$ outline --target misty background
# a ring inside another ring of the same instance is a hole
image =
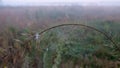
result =
[[[68,6],[74,5],[78,5],[87,6],[91,5],[96,6],[120,6],[120,0],[1,0],[0,3],[1,1],[0,5],[3,6],[35,6],[46,5],[50,6],[48,5],[70,5]]]

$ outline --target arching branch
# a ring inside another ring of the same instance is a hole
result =
[[[55,28],[61,27],[64,26],[71,26],[69,25],[80,26],[85,27],[96,31],[102,34],[111,42],[112,42],[112,43],[119,52],[120,50],[120,49],[117,44],[116,44],[114,40],[112,40],[112,38],[105,33],[106,32],[101,31],[98,29],[87,25],[81,24],[59,24],[61,25],[57,25],[46,29],[40,32],[39,35],[41,35],[46,32]],[[30,38],[25,41],[25,43],[31,41],[32,40],[34,36],[31,36]]]
[[[112,40],[112,38],[105,33],[93,27],[87,25],[81,24],[60,24],[62,25],[57,25],[46,29],[44,30],[39,33],[40,35],[52,29],[64,26],[68,26],[72,25],[77,26],[82,26],[96,31],[104,35],[107,39],[111,41],[116,48],[116,49],[120,51],[120,49],[116,43]]]

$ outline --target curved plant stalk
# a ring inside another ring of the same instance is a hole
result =
[[[115,47],[119,52],[120,50],[120,49],[116,43],[112,40],[112,38],[102,31],[99,30],[93,27],[87,25],[81,24],[60,24],[62,25],[57,25],[46,29],[40,32],[39,35],[41,35],[46,32],[55,28],[61,27],[64,26],[69,26],[73,25],[76,26],[80,26],[88,28],[96,31],[102,34],[111,42],[112,42]]]

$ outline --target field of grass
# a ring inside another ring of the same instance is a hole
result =
[[[105,36],[99,32],[82,26],[77,26],[73,25],[67,26],[58,27],[47,31],[37,36],[40,38],[37,38],[36,34],[42,31],[42,29],[39,29],[35,31],[32,31],[32,30],[28,28],[22,29],[17,29],[14,27],[9,26],[0,33],[0,68],[120,68],[120,49],[119,51],[120,43],[120,23],[118,22],[110,21],[106,21],[100,22],[99,21],[86,24],[97,29],[103,32],[115,42],[113,43]],[[116,43],[116,47],[115,45]]]

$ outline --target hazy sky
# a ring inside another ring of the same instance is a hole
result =
[[[62,2],[67,3],[75,3],[88,4],[101,4],[99,3],[104,4],[111,4],[109,5],[115,4],[113,5],[118,4],[116,5],[120,4],[120,0],[2,0],[4,4],[9,5],[23,5],[21,4],[26,5],[24,4],[28,5],[26,4],[33,4],[31,5],[38,4],[44,4],[48,3],[46,4],[51,3],[57,3],[55,2],[60,3],[64,3]]]

